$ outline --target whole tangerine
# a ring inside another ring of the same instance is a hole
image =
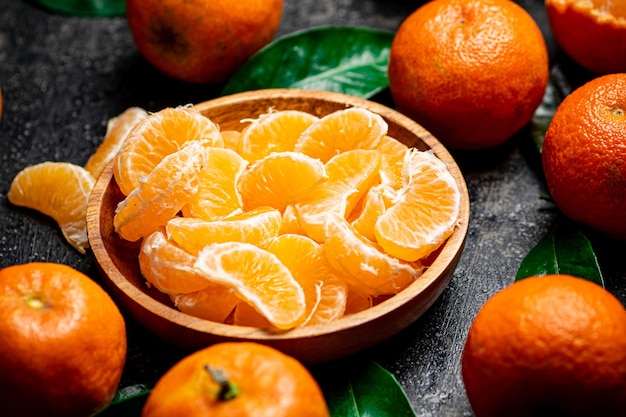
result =
[[[448,147],[474,149],[493,147],[504,142],[529,122],[542,99],[549,79],[549,61],[546,45],[541,31],[532,17],[520,6],[510,0],[434,0],[426,3],[413,12],[400,26],[393,40],[390,52],[388,75],[391,94],[398,109],[422,125]]]
[[[593,79],[575,90],[564,99],[557,109],[546,132],[542,149],[542,162],[548,187],[552,198],[564,214],[574,220],[586,225],[614,238],[626,240],[626,122],[626,74],[610,74]]]
[[[227,0],[128,0],[126,4],[126,16],[137,48],[147,61],[169,76],[192,83],[218,83],[226,80],[252,55],[272,40],[279,26],[282,14],[283,0],[240,0],[235,2]]]
[[[83,417],[91,415],[108,405],[117,391],[125,361],[127,343],[124,319],[107,293],[86,275],[66,265],[34,262],[6,267],[0,270],[0,402],[2,406],[2,415],[10,417],[39,417],[44,416]]]
[[[482,306],[470,328],[464,348],[461,362],[462,376],[469,401],[477,417],[585,416],[590,417],[626,415],[626,311],[622,303],[609,292],[593,282],[568,275],[547,275],[527,278],[514,283],[494,295]]]
[[[626,2],[622,1],[592,0],[588,1],[578,0],[546,0],[545,5],[550,26],[555,39],[562,49],[575,61],[588,70],[599,75],[611,73],[626,72],[626,7]]]
[[[176,364],[161,377],[150,394],[143,408],[142,417],[211,416],[270,417],[328,417],[329,413],[324,397],[316,381],[309,372],[299,361],[271,347],[251,342],[224,342],[207,347],[189,355]]]

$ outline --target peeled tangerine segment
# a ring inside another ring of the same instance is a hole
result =
[[[406,154],[403,166],[403,186],[398,192],[394,202],[377,220],[374,231],[378,244],[390,255],[406,261],[413,261],[424,258],[436,249],[450,236],[458,222],[460,207],[460,191],[454,179],[448,170],[446,165],[431,152],[413,149]]]
[[[237,180],[249,163],[234,151],[227,148],[211,147],[207,148],[208,156],[208,161],[201,173],[198,191],[182,209],[183,215],[187,217],[195,217],[207,220],[214,220],[222,218],[242,209],[242,201],[236,189]]]
[[[296,152],[275,152],[259,160],[242,173],[238,180],[237,189],[243,202],[243,210],[248,210],[261,206],[271,206],[283,212],[287,205],[294,203],[305,194],[309,192],[322,180],[326,177],[326,171],[323,163],[318,160]]]
[[[380,152],[373,150],[367,150],[357,149],[344,152],[334,157],[325,165],[327,178],[319,184],[299,202],[295,205],[300,225],[306,232],[308,236],[319,242],[324,242],[324,222],[327,213],[333,213],[346,218],[373,184],[377,181],[381,160]]]
[[[305,320],[306,304],[303,289],[286,266],[273,254],[252,244],[237,242],[228,242],[210,245],[203,248],[198,255],[195,265],[195,269],[212,281],[226,286],[233,289],[238,295],[252,306],[274,326],[280,329],[288,329],[298,326]]]
[[[281,213],[276,209],[269,207],[259,207],[251,211],[240,213],[224,219],[212,221],[205,221],[200,219],[180,217],[173,218],[166,224],[167,235],[181,247],[193,255],[198,254],[203,247],[212,244],[232,241],[249,243],[260,246],[279,234],[282,222]]]
[[[168,221],[176,215],[198,189],[200,174],[207,160],[207,150],[200,142],[193,142],[180,150],[165,157],[154,169],[127,197],[118,204],[114,218],[114,227],[117,233],[124,239],[130,241],[136,241],[165,226]]]
[[[207,147],[223,147],[223,141],[217,125],[197,111],[187,108],[167,108],[150,115],[136,124],[129,132],[117,156],[114,160],[114,175],[117,183],[123,194],[127,195],[140,184],[141,180],[146,176],[161,162],[164,157],[177,151],[192,142],[198,142]]]
[[[342,274],[352,289],[362,294],[373,296],[398,293],[417,279],[421,274],[422,268],[415,265],[410,265],[384,253],[375,244],[359,234],[345,219],[330,213],[325,224],[326,240],[323,246],[325,253],[330,264]]]
[[[150,285],[154,285],[158,290],[166,294],[187,293],[199,291],[213,284],[204,277],[196,273],[193,267],[196,257],[181,249],[166,237],[164,231],[158,230],[143,239],[139,254],[139,265],[142,275]]]
[[[267,250],[276,255],[283,264],[287,266],[302,287],[305,295],[306,305],[306,321],[301,325],[310,325],[328,322],[343,316],[346,305],[348,288],[345,280],[338,275],[328,262],[320,244],[305,236],[294,234],[283,234],[273,239],[267,246]]]
[[[53,218],[59,226],[66,240],[80,252],[84,253],[89,246],[86,222],[86,214],[89,197],[95,183],[95,179],[88,171],[81,167],[70,163],[49,161],[27,167],[18,173],[13,180],[7,195],[8,199],[12,204],[33,209]]]
[[[343,152],[355,149],[372,149],[376,147],[388,130],[388,125],[381,116],[365,109],[354,107],[337,111],[326,115],[306,129],[295,144],[295,151],[303,153],[311,157],[320,159],[324,163],[328,162],[331,158]]]
[[[277,111],[262,115],[255,119],[243,130],[238,143],[240,153],[243,157],[251,162],[261,159],[275,152],[293,151],[296,143],[302,132],[319,119],[315,116],[306,112],[294,110],[286,110],[282,111]]]
[[[137,107],[130,107],[119,115],[109,120],[105,137],[96,150],[90,157],[85,165],[85,169],[91,173],[96,178],[98,178],[106,166],[117,154],[121,148],[130,130],[139,122],[147,117],[148,113],[144,109]]]
[[[220,284],[214,283],[210,283],[210,285],[204,289],[196,292],[190,293],[171,294],[170,298],[176,307],[182,312],[190,315],[196,317],[217,322],[225,322],[240,301],[232,289]]]

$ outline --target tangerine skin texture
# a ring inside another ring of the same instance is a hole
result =
[[[498,292],[486,302],[478,313],[469,331],[461,360],[463,378],[468,398],[476,417],[586,416],[626,416],[626,311],[618,299],[598,285],[584,279],[563,275],[551,275],[523,279]]]
[[[154,66],[171,77],[194,83],[217,83],[225,81],[252,55],[272,40],[279,26],[284,0],[128,0],[126,4],[126,12],[130,29],[139,52]]]
[[[623,240],[626,240],[626,74],[611,74],[594,79],[568,95],[557,110],[547,130],[542,150],[542,162],[548,186],[553,199],[564,214],[609,236]]]
[[[66,265],[47,263],[29,263],[0,269],[0,402],[3,416],[14,417],[83,417],[91,415],[110,403],[118,387],[124,365],[127,345],[124,319],[107,293],[88,277]],[[29,301],[33,304],[41,303],[41,307],[33,307]]]
[[[213,345],[189,355],[176,364],[157,382],[144,407],[141,417],[199,417],[204,416],[223,417],[328,417],[329,413],[325,400],[318,385],[303,365],[293,358],[265,345],[247,342],[225,342]],[[225,402],[217,398],[218,385],[214,382],[205,368],[206,365],[222,370],[232,382],[236,384],[239,390],[238,396]]]
[[[448,147],[471,149],[487,148],[501,144],[529,122],[535,110],[541,101],[549,78],[548,54],[542,33],[532,17],[518,5],[508,0],[435,0],[426,3],[409,16],[401,25],[395,36],[391,47],[388,74],[391,94],[398,109],[421,124]]]
[[[561,48],[576,62],[591,72],[598,74],[604,74],[626,72],[626,7],[626,3],[622,1],[610,1],[552,0],[546,0],[545,4],[550,25],[554,36]]]

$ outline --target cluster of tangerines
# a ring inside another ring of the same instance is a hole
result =
[[[241,325],[284,329],[326,322],[369,307],[376,297],[396,294],[417,279],[425,266],[422,261],[442,244],[457,225],[461,193],[446,166],[433,153],[412,149],[388,135],[385,119],[366,109],[352,107],[320,117],[297,110],[272,111],[247,121],[243,130],[222,132],[214,122],[191,108],[168,108],[148,116],[131,129],[113,163],[114,178],[125,198],[117,207],[114,218],[115,231],[126,241],[141,241],[139,268],[149,284],[169,295],[180,311],[210,320]]]

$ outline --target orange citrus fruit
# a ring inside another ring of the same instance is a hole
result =
[[[207,147],[208,160],[201,174],[198,192],[192,195],[187,204],[183,207],[182,212],[185,216],[200,218],[206,220],[217,220],[242,210],[243,203],[237,189],[237,180],[248,164],[238,153],[230,149],[225,148]]]
[[[319,184],[326,176],[326,170],[324,165],[321,161],[298,152],[274,152],[269,155],[258,160],[240,175],[237,182],[237,190],[242,199],[244,211],[263,206],[271,206],[283,212],[287,205],[295,203]]]
[[[124,239],[130,241],[136,241],[162,227],[182,209],[199,187],[200,174],[207,162],[207,149],[198,142],[192,142],[180,150],[166,156],[141,182],[117,207],[114,218],[114,226],[117,233]]]
[[[353,290],[369,296],[377,296],[383,294],[396,294],[416,280],[421,274],[421,269],[415,265],[411,265],[386,254],[377,244],[368,240],[357,232],[346,220],[335,214],[328,214],[325,223],[325,241],[323,247],[324,252],[328,261],[344,278]]]
[[[310,325],[328,322],[343,316],[346,304],[348,288],[344,279],[332,267],[328,261],[321,245],[306,236],[294,234],[283,234],[273,239],[267,246],[268,251],[275,254],[278,258],[292,273],[294,277],[303,288],[306,304],[306,320],[302,325]]]
[[[3,415],[31,417],[49,416],[78,417],[89,416],[109,404],[117,390],[124,366],[126,353],[126,333],[124,320],[117,307],[105,291],[88,277],[69,266],[52,263],[29,263],[6,267],[0,270],[0,376],[0,398]]]
[[[89,245],[87,235],[86,214],[89,197],[95,183],[93,176],[86,170],[80,166],[64,162],[44,162],[24,168],[14,177],[7,195],[8,199],[12,204],[36,210],[54,219],[58,224],[66,240],[80,252],[84,254]]]
[[[545,5],[551,30],[557,42],[572,59],[589,71],[599,74],[626,72],[626,46],[623,41],[626,37],[626,3],[622,1],[594,0],[589,1],[575,0],[546,0]]]
[[[335,156],[346,151],[357,149],[371,149],[378,145],[382,138],[387,133],[388,125],[380,115],[364,109],[355,107],[333,112],[316,121],[303,132],[296,142],[294,150],[320,160],[325,163]]]
[[[204,277],[196,273],[193,267],[197,258],[179,247],[164,234],[160,229],[143,238],[138,258],[141,274],[146,279],[149,286],[154,286],[160,291],[167,294],[191,293],[202,290],[210,286],[211,282]]]
[[[229,287],[213,283],[209,283],[210,285],[200,291],[189,293],[177,293],[170,296],[174,304],[181,312],[204,319],[222,323],[226,322],[236,306],[240,303],[240,299],[236,295]]]
[[[282,222],[281,213],[276,209],[264,206],[219,220],[207,221],[190,217],[179,217],[173,218],[167,223],[166,228],[168,237],[188,252],[195,255],[204,247],[214,243],[237,242],[244,242],[262,246],[271,239],[278,235]]]
[[[273,152],[281,152],[294,151],[296,142],[304,130],[305,130],[319,118],[307,112],[291,110],[286,110],[282,111],[277,111],[262,115],[255,119],[243,130],[239,139],[238,149],[243,158],[251,162],[258,160],[267,156]]]
[[[494,146],[504,142],[529,122],[542,100],[549,76],[548,52],[542,33],[534,20],[521,6],[510,0],[436,0],[427,2],[410,15],[398,29],[391,46],[388,73],[391,94],[398,109],[421,124],[448,147],[474,149]]]
[[[130,107],[116,117],[112,118],[107,125],[107,131],[103,140],[95,151],[90,157],[85,165],[85,169],[92,174],[93,178],[98,178],[101,173],[109,162],[115,157],[121,148],[126,137],[131,129],[140,121],[146,118],[148,114],[144,109],[137,107]]]
[[[403,184],[396,197],[394,202],[376,221],[374,229],[376,240],[387,253],[402,260],[413,261],[424,258],[441,245],[450,235],[456,226],[460,208],[460,193],[454,179],[447,169],[446,165],[431,152],[425,152],[414,149],[407,154],[403,164]]]
[[[142,417],[203,416],[228,417],[234,416],[247,417],[257,416],[312,417],[329,417],[329,411],[320,388],[313,376],[299,361],[271,347],[255,343],[243,342],[217,343],[189,355],[176,364],[161,377],[150,394],[143,409]]]
[[[327,178],[316,186],[295,205],[296,210],[300,224],[309,236],[321,243],[324,239],[324,221],[328,213],[335,213],[342,217],[348,216],[368,190],[378,179],[381,157],[379,151],[371,150],[355,149],[338,154],[325,164]]]
[[[563,416],[611,416],[626,415],[626,312],[620,301],[600,286],[587,280],[566,275],[547,276],[526,278],[511,285],[492,296],[479,311],[469,331],[462,356],[462,374],[469,401],[477,417],[558,415]]]
[[[211,244],[204,247],[199,253],[194,269],[213,282],[227,286],[237,293],[239,297],[246,301],[278,329],[288,329],[300,325],[305,319],[305,297],[301,286],[294,278],[292,273],[274,254],[249,243],[233,242]]]
[[[626,74],[610,74],[595,79],[578,88],[565,98],[555,113],[546,133],[542,150],[542,162],[548,186],[553,199],[564,214],[573,219],[611,236],[624,240],[626,236],[626,146],[624,139],[626,132]]]
[[[198,141],[209,147],[213,146],[222,147],[223,141],[217,125],[199,113],[190,109],[182,108],[167,108],[150,115],[135,125],[128,134],[117,156],[114,160],[114,174],[116,182],[123,194],[127,195],[140,185],[141,179],[149,174],[164,157],[179,150],[190,142]]]
[[[245,0],[234,2],[227,0],[197,1],[169,0],[129,0],[126,4],[126,16],[136,45],[140,53],[153,65],[167,75],[184,81],[198,83],[216,83],[225,81],[252,55],[272,40],[280,24],[283,5],[283,0]]]
[[[388,134],[388,125],[381,116],[363,108],[342,109],[319,118],[303,111],[273,111],[253,119],[241,120],[250,123],[241,130],[220,132],[216,124],[193,110],[167,108],[138,122],[129,133],[114,163],[114,177],[132,191],[117,206],[113,227],[124,240],[142,240],[138,264],[147,284],[166,294],[180,311],[197,317],[235,325],[261,327],[274,332],[323,323],[372,307],[378,296],[390,297],[408,286],[423,273],[423,262],[455,229],[460,206],[460,192],[447,167],[430,152],[414,151]]]

